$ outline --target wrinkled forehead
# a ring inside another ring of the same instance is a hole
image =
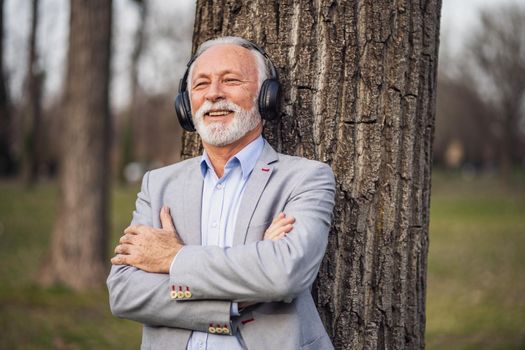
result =
[[[219,44],[209,48],[197,57],[192,67],[192,80],[199,76],[205,75],[220,74],[228,72],[236,73],[244,75],[248,77],[252,76],[255,80],[257,76],[257,66],[255,57],[252,51],[244,47],[232,44]]]

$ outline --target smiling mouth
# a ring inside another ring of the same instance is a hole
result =
[[[217,110],[215,111],[210,111],[205,114],[207,116],[215,117],[228,115],[229,114],[233,112],[229,110]]]

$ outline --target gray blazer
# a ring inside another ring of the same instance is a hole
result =
[[[201,246],[201,207],[203,180],[200,170],[199,157],[149,172],[144,176],[141,191],[138,195],[132,223],[160,227],[160,210],[164,204],[169,206],[177,232],[186,245],[178,254],[169,274],[148,273],[129,266],[113,266],[107,281],[111,310],[116,316],[144,323],[141,349],[185,349],[192,330],[215,333],[240,334],[247,349],[334,349],[323,326],[309,291],[316,276],[326,248],[335,196],[335,181],[330,167],[320,162],[276,153],[266,141],[264,149],[246,185],[236,224],[233,247]],[[296,218],[293,231],[279,241],[262,241],[264,232],[280,211]],[[240,317],[230,317],[231,301],[247,301],[260,303],[243,311]]]

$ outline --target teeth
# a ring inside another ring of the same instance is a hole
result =
[[[230,113],[229,111],[212,111],[208,113],[211,116],[221,116],[226,115]]]

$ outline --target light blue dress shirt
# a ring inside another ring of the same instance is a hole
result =
[[[226,163],[223,176],[219,179],[216,174],[206,152],[204,152],[200,165],[204,181],[202,199],[201,233],[202,245],[213,245],[223,247],[231,247],[233,243],[235,225],[239,208],[244,192],[247,181],[264,147],[264,139],[260,136],[235,155]],[[239,340],[236,336],[220,335],[194,331],[188,343],[187,350],[240,350],[244,349]],[[237,304],[232,303],[232,315],[237,314]]]

